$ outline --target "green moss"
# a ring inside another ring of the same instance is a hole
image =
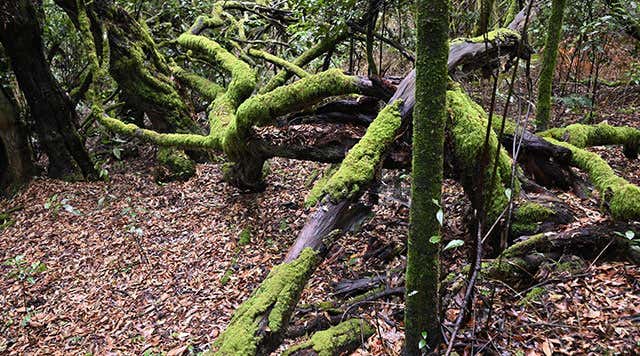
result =
[[[577,147],[568,143],[555,140],[555,139],[547,137],[546,140],[553,144],[565,147],[572,151],[572,165],[577,167],[586,172],[593,183],[600,192],[604,202],[608,202],[612,217],[617,220],[636,220],[640,219],[640,188],[630,183],[624,179],[616,175],[612,168],[597,154]]]
[[[537,128],[540,130],[546,129],[551,119],[551,106],[552,88],[557,58],[558,49],[561,38],[562,30],[563,17],[566,0],[552,0],[552,12],[548,26],[542,67],[538,85],[537,107],[535,123]]]
[[[504,250],[501,256],[505,258],[510,258],[522,256],[536,250],[536,247],[541,245],[545,243],[546,239],[546,234],[538,234],[528,238],[527,240],[517,243]]]
[[[542,287],[535,287],[528,292],[525,297],[520,300],[518,304],[522,306],[525,306],[537,301],[546,293],[546,289]]]
[[[262,339],[271,335],[277,335],[283,332],[282,328],[285,326],[310,275],[316,267],[318,261],[317,252],[307,247],[297,259],[289,263],[284,263],[274,267],[267,277],[249,299],[240,305],[234,314],[228,327],[215,343],[220,347],[216,355],[255,355],[259,349]],[[268,336],[262,333],[258,334],[261,322],[265,317],[268,321]]]
[[[447,95],[450,125],[450,131],[453,137],[452,142],[455,156],[460,165],[460,169],[463,173],[462,182],[468,194],[473,194],[477,178],[476,174],[478,163],[481,159],[485,138],[488,119],[483,109],[463,92],[458,89],[448,91]],[[505,193],[505,187],[511,186],[511,170],[512,162],[506,151],[499,145],[496,134],[491,130],[489,138],[489,162],[486,167],[484,179],[485,183],[483,201],[486,202],[487,221],[494,221],[501,213],[509,202]],[[497,175],[494,186],[490,186],[492,180],[490,176],[494,169],[494,161],[498,148],[500,151],[498,160]],[[512,195],[517,195],[519,191],[519,184],[517,180]]]
[[[505,15],[503,22],[503,26],[507,27],[515,18],[517,16],[519,9],[519,0],[510,0],[509,8],[508,9]]]
[[[229,282],[231,277],[233,274],[233,269],[230,268],[226,270],[224,274],[220,280],[220,284],[223,286],[224,286]]]
[[[376,167],[380,164],[385,152],[390,144],[394,141],[401,122],[399,108],[402,102],[398,100],[384,108],[370,125],[361,140],[349,151],[336,173],[331,176],[322,189],[323,195],[328,194],[333,202],[354,196],[374,178]]]
[[[99,122],[110,130],[125,135],[140,138],[140,139],[166,147],[174,147],[200,149],[219,149],[221,145],[219,138],[214,136],[206,136],[195,134],[179,134],[161,133],[151,130],[139,128],[136,124],[128,124],[105,115],[98,116]]]
[[[482,274],[491,278],[498,279],[503,281],[520,283],[523,275],[527,275],[528,264],[522,258],[511,258],[509,259],[498,259],[488,262],[482,262]]]
[[[159,162],[169,168],[171,172],[171,179],[185,180],[194,176],[196,171],[195,164],[186,154],[184,151],[178,149],[167,147],[161,147],[158,151],[157,158]]]
[[[247,245],[251,243],[251,230],[248,228],[246,228],[242,230],[239,237],[238,244],[239,246],[243,246]]]
[[[593,146],[610,145],[623,145],[630,151],[635,151],[636,156],[640,143],[640,130],[635,128],[626,126],[622,127],[617,127],[604,123],[595,125],[573,124],[563,128],[553,128],[539,134],[545,137],[549,137],[567,142],[579,148],[584,148]]]
[[[335,44],[345,38],[348,34],[350,32],[348,27],[345,25],[335,30],[335,31],[319,41],[316,45],[308,49],[292,62],[291,63],[301,68],[328,51],[335,47]],[[292,75],[293,73],[287,70],[283,70],[276,75],[260,90],[260,94],[267,93],[285,84]]]
[[[301,78],[304,78],[310,75],[298,66],[283,59],[266,52],[253,49],[251,49],[247,52],[251,55],[260,58],[262,58],[270,62],[282,67]]]
[[[15,221],[11,218],[9,214],[3,213],[1,214],[0,215],[0,231],[13,225]]]
[[[340,166],[335,164],[330,166],[328,170],[326,170],[321,178],[315,183],[313,187],[308,194],[305,202],[305,206],[308,207],[315,206],[319,201],[322,198],[323,194],[324,187],[327,182],[331,177],[337,170]]]
[[[203,36],[183,34],[178,39],[178,43],[186,48],[200,51],[214,60],[222,66],[227,71],[231,73],[232,79],[227,89],[226,95],[234,108],[236,107],[251,95],[257,82],[257,78],[255,73],[250,66],[226,50],[216,42]]]
[[[193,73],[188,73],[183,69],[176,66],[172,67],[172,71],[175,77],[182,82],[206,98],[210,100],[215,100],[219,93],[224,93],[224,89],[217,84],[205,78]]]
[[[289,113],[316,103],[328,97],[358,92],[357,77],[344,75],[340,69],[334,69],[304,78],[289,85],[275,89],[269,93],[255,96],[245,102],[237,110],[238,128],[245,129],[251,126],[262,126],[271,124],[276,117]]]
[[[340,354],[346,350],[351,346],[359,344],[363,339],[366,340],[374,333],[373,328],[365,321],[361,319],[350,319],[326,330],[320,331],[316,333],[307,341],[296,345],[287,350],[283,355],[290,355],[302,350],[309,349],[313,349],[318,356],[331,356]]]
[[[518,207],[514,214],[513,223],[511,227],[512,232],[516,237],[528,233],[532,233],[537,229],[538,223],[543,222],[555,214],[554,210],[534,202],[526,202],[518,206]]]
[[[458,45],[464,43],[481,43],[485,42],[485,40],[492,43],[497,42],[501,42],[505,41],[509,39],[515,39],[519,41],[521,37],[519,33],[510,29],[506,28],[500,28],[489,32],[485,35],[483,35],[471,38],[460,38],[452,40],[450,43],[451,46]]]

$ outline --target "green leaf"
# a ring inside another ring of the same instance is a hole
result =
[[[508,200],[510,200],[512,195],[512,190],[509,188],[505,189],[505,192],[504,192]]]
[[[453,249],[461,246],[464,245],[464,241],[462,240],[456,239],[451,241],[445,246],[446,247],[442,250],[445,251],[451,249]]]
[[[444,213],[442,209],[439,209],[436,215],[436,217],[440,225],[443,226],[444,218]]]
[[[428,334],[427,331],[422,331],[421,335],[423,339],[426,339]]]
[[[630,239],[628,240],[633,240],[635,236],[635,233],[633,231],[629,230],[625,232],[625,238]]]
[[[419,349],[421,349],[425,348],[427,344],[426,345],[426,340],[423,339],[419,341]]]
[[[440,243],[441,239],[440,236],[436,235],[432,236],[431,235],[431,239],[430,237],[429,242],[433,244],[437,244]]]
[[[122,150],[120,148],[114,147],[112,151],[113,155],[119,160],[121,159],[121,152]]]

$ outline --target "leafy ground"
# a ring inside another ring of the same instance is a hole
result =
[[[0,212],[14,206],[22,209],[12,214],[15,223],[1,232],[0,257],[4,262],[22,254],[27,262],[42,261],[47,270],[33,275],[33,283],[7,276],[14,268],[3,266],[0,270],[0,352],[24,354],[138,354],[163,351],[170,355],[207,350],[227,323],[234,308],[256,287],[273,265],[279,262],[309,213],[302,205],[310,180],[322,167],[316,164],[278,160],[271,161],[270,187],[263,194],[241,195],[222,181],[219,164],[199,165],[197,177],[185,183],[156,184],[146,164],[152,153],[144,151],[141,157],[113,165],[110,182],[72,183],[37,178],[11,202],[2,202]],[[598,354],[606,350],[629,352],[640,349],[640,333],[637,316],[640,312],[640,273],[637,266],[604,262],[571,274],[565,271],[530,293],[497,285],[491,328],[484,334],[487,349],[506,351],[523,350],[533,354],[590,350]],[[402,258],[394,256],[390,262],[367,255],[383,246],[402,245],[407,227],[406,178],[397,173],[388,173],[382,191],[382,198],[374,219],[339,243],[311,281],[301,303],[308,304],[331,299],[332,282],[379,273],[404,266]],[[402,339],[400,298],[393,297],[362,305],[353,312],[370,320],[378,331],[356,354],[398,354]],[[463,236],[464,200],[458,186],[449,181],[446,191],[448,237]],[[584,214],[598,220],[603,218],[587,201]],[[242,246],[238,243],[244,231],[249,232],[250,242]],[[480,289],[490,291],[495,282],[483,282]],[[392,288],[401,282],[397,276],[387,281]],[[446,315],[450,321],[456,316],[453,309]],[[393,185],[401,177],[403,184]]]

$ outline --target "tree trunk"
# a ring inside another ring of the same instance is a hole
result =
[[[443,178],[444,136],[447,116],[446,103],[448,69],[447,64],[449,51],[448,28],[448,0],[422,0],[417,2],[417,49],[415,103],[413,119],[413,151],[410,223],[407,257],[405,312],[405,355],[420,355],[422,347],[419,342],[424,339],[421,334],[426,331],[429,350],[434,350],[441,338],[439,318],[439,244],[432,241],[432,236],[440,236],[441,223],[438,219]]]
[[[35,167],[33,166],[31,150],[28,143],[28,139],[26,129],[20,120],[11,101],[4,91],[0,87],[0,189],[16,187],[28,181],[35,172]]]
[[[20,0],[19,1],[3,2],[0,6],[0,23],[4,29],[0,33],[0,40],[3,44],[21,89],[24,93],[31,110],[31,114],[36,122],[36,132],[40,142],[49,159],[48,173],[51,178],[80,179],[94,177],[93,165],[75,126],[79,120],[70,100],[61,90],[51,72],[43,51],[41,19],[43,15],[40,1]]]
[[[492,11],[494,6],[494,0],[478,0],[479,13],[480,15],[475,31],[475,36],[480,36],[487,32],[490,24]]]
[[[538,87],[537,109],[535,122],[537,130],[545,130],[548,126],[551,119],[551,111],[552,87],[557,58],[558,48],[562,31],[563,16],[566,0],[553,0],[552,5],[552,13],[549,21],[545,45],[543,62]]]

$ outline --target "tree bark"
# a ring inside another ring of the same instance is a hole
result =
[[[0,88],[0,189],[16,187],[28,181],[35,172],[35,168],[32,161],[32,153],[28,141],[27,131],[25,127],[19,118],[14,106],[2,88]]]
[[[552,0],[552,13],[549,21],[545,45],[543,62],[538,87],[537,109],[535,122],[537,130],[545,130],[548,126],[551,119],[551,105],[553,81],[557,59],[558,48],[561,39],[563,18],[566,0]]]
[[[75,126],[79,120],[70,100],[62,91],[52,74],[45,58],[41,34],[43,29],[40,21],[43,15],[40,0],[20,0],[16,1],[4,2],[0,5],[0,23],[4,29],[0,32],[0,40],[4,46],[19,84],[31,109],[31,113],[36,123],[36,131],[39,141],[49,160],[48,175],[53,178],[78,179],[95,177],[94,167]]]
[[[405,355],[420,355],[424,346],[419,345],[423,338],[422,333],[427,332],[428,350],[434,350],[441,339],[439,311],[439,242],[432,242],[433,236],[440,236],[441,222],[437,218],[441,208],[441,194],[443,177],[444,141],[447,112],[447,94],[449,45],[448,32],[449,0],[423,0],[417,2],[417,51],[415,90],[415,105],[413,117],[413,150],[410,222],[407,256],[405,310]]]

